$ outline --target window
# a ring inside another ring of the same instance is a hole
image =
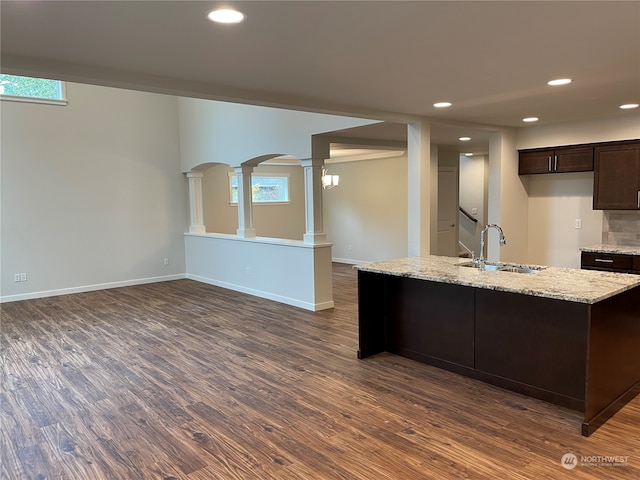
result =
[[[253,203],[289,203],[289,174],[261,174],[259,175],[252,175],[252,199]],[[229,173],[230,197],[230,204],[238,204],[238,176],[234,173]]]
[[[0,98],[7,100],[67,105],[64,85],[63,81],[3,74],[0,74]]]

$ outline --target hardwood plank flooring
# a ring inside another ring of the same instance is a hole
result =
[[[355,272],[347,265],[334,264],[334,309],[315,313],[188,280],[183,280],[10,303],[1,306],[0,397],[0,479],[130,480],[291,479],[623,479],[640,478],[640,396],[633,400],[589,438],[580,436],[581,414],[386,353],[362,361],[357,359],[357,289]],[[575,453],[579,464],[574,470],[564,469],[559,460],[566,453]],[[624,456],[624,466],[608,466],[594,456]]]

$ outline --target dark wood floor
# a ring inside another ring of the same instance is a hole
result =
[[[357,361],[357,295],[355,274],[347,265],[334,265],[335,309],[314,313],[187,280],[2,304],[1,345],[1,479],[164,479],[493,479],[640,479],[640,397],[636,398],[588,439],[579,435],[581,415],[574,412],[388,354]],[[564,469],[559,461],[565,452],[583,456],[624,456],[626,466],[580,465],[573,470]]]

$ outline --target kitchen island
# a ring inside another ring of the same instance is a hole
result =
[[[495,265],[496,271],[479,270],[466,259],[429,256],[394,260],[356,266],[358,273],[359,310],[359,359],[386,351],[442,368],[527,395],[583,412],[582,434],[588,436],[640,392],[640,277],[632,275],[550,267]]]

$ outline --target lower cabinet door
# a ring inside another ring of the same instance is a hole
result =
[[[583,400],[585,396],[586,364],[588,317],[588,305],[558,300],[490,290],[478,289],[476,294],[475,341],[475,369],[575,400]]]
[[[474,359],[473,348],[474,338],[474,288],[402,277],[388,277],[386,297],[387,301],[386,312],[387,326],[386,339],[389,352],[433,364],[438,364],[437,360],[467,367],[473,367]]]

